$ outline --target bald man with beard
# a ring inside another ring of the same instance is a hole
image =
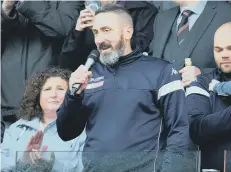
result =
[[[188,113],[190,117],[190,135],[194,143],[198,144],[202,153],[201,161],[202,169],[216,169],[222,171],[224,170],[224,150],[231,150],[231,136],[230,138],[231,130],[231,96],[227,96],[219,95],[209,89],[209,85],[214,79],[223,82],[230,81],[231,79],[231,22],[225,24],[218,28],[215,34],[214,39],[214,54],[215,60],[217,67],[213,72],[206,74],[200,75],[193,81],[189,87],[186,92],[187,97],[186,100],[188,108]]]

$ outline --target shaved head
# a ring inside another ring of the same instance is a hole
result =
[[[219,27],[215,33],[214,38],[214,55],[217,66],[219,68],[224,72],[226,73],[230,73],[231,71],[231,22],[228,22]]]
[[[219,27],[215,33],[214,40],[214,44],[215,44],[219,41],[219,42],[223,42],[224,41],[220,41],[221,39],[225,38],[224,42],[227,38],[228,39],[229,38],[231,39],[230,33],[231,31],[231,22],[227,22],[229,23],[226,23]]]
[[[133,21],[131,16],[128,11],[124,8],[118,5],[110,4],[108,4],[102,7],[97,11],[96,11],[95,15],[97,15],[103,13],[113,13],[117,16],[119,21],[120,21],[120,23],[125,25],[129,25],[133,26]]]

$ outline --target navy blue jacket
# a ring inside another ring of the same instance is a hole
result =
[[[89,82],[87,87],[84,92],[83,96],[71,96],[68,90],[64,101],[57,113],[57,129],[60,137],[64,140],[69,140],[78,136],[86,126],[87,139],[86,140],[84,151],[125,151],[132,150],[136,151],[151,150],[160,150],[164,149],[171,150],[183,150],[188,148],[188,136],[189,128],[184,89],[180,78],[177,72],[169,62],[144,55],[137,49],[128,55],[120,58],[120,61],[113,67],[107,67],[97,62],[92,69],[93,77]]]
[[[222,73],[217,69],[212,72],[208,74],[204,74],[197,77],[196,79],[186,91],[187,99],[188,113],[191,119],[190,122],[190,135],[192,139],[195,143],[199,145],[202,152],[202,168],[211,169],[217,169],[223,172],[224,160],[224,150],[231,150],[231,136],[230,138],[231,130],[231,97],[229,96],[224,97],[217,94],[209,90],[209,85],[213,78],[220,81],[226,81],[227,79],[226,74]]]

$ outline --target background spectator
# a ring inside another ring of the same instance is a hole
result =
[[[15,168],[16,156],[16,151],[30,151],[18,155],[17,159],[19,171],[50,171],[52,170],[62,172],[74,168],[81,169],[81,152],[76,153],[76,151],[82,151],[85,140],[85,132],[76,139],[66,142],[61,140],[58,135],[56,125],[56,111],[62,103],[68,86],[68,82],[70,75],[70,71],[52,68],[44,72],[35,74],[28,82],[25,91],[21,106],[21,111],[22,115],[20,120],[10,126],[6,131],[2,147],[2,169],[12,170]],[[50,154],[50,151],[64,151],[51,153],[51,160],[49,160],[50,156],[45,156],[49,159],[45,159],[39,151],[49,151],[43,154]]]
[[[162,12],[177,6],[177,4],[172,1],[160,1],[150,0],[149,2],[153,4],[158,10],[160,12]]]
[[[79,9],[78,2],[72,1],[23,1],[5,0],[2,2],[1,19],[1,34],[2,38],[1,60],[1,105],[3,120],[10,123],[14,122],[16,119],[16,115],[19,115],[19,103],[22,98],[25,86],[25,82],[34,72],[38,72],[44,70],[50,65],[58,65],[58,60],[57,58],[60,53],[61,48],[64,39],[75,23]]]
[[[186,92],[187,98],[188,113],[191,119],[190,122],[190,135],[193,141],[200,146],[201,154],[201,162],[202,168],[207,169],[216,169],[224,172],[224,150],[231,150],[231,136],[230,138],[231,127],[230,123],[231,119],[231,96],[225,96],[219,95],[209,90],[209,86],[213,79],[215,79],[221,82],[231,81],[231,21],[221,26],[216,32],[214,38],[214,55],[217,66],[217,69],[216,69],[210,73],[198,76],[196,80],[189,87]]]
[[[184,85],[184,86],[188,86],[194,79],[198,74],[212,71],[216,66],[213,57],[213,36],[217,28],[221,25],[227,22],[231,21],[231,5],[225,2],[217,1],[206,1],[198,0],[194,1],[182,0],[175,0],[176,3],[180,5],[180,7],[175,7],[173,8],[158,14],[155,21],[154,26],[154,37],[153,41],[151,45],[153,50],[153,56],[167,60],[173,63],[176,69],[180,71]],[[192,66],[184,67],[185,62],[185,58],[191,58]]]
[[[74,71],[79,65],[84,63],[90,51],[96,48],[94,41],[94,37],[92,31],[91,32],[92,21],[94,18],[94,12],[89,9],[83,9],[78,19],[76,26],[70,33],[63,46],[60,64],[64,68],[68,68]],[[149,45],[153,36],[153,24],[155,17],[157,13],[157,9],[151,4],[147,2],[143,1],[102,1],[102,6],[106,5],[104,4],[116,3],[126,8],[130,13],[133,19],[134,25],[134,32],[132,40],[132,48],[135,49],[137,44],[142,51],[148,51]],[[85,18],[88,14],[92,18]],[[84,1],[81,2],[84,4]]]

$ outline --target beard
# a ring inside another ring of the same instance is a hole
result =
[[[217,66],[220,70],[221,71],[224,73],[229,74],[231,74],[231,65],[224,66],[226,65],[220,63],[218,64],[217,62]]]
[[[104,49],[111,48],[112,50],[110,52],[100,53],[100,57],[99,58],[101,62],[102,63],[107,66],[112,66],[116,64],[119,60],[120,57],[123,56],[125,47],[123,39],[123,38],[122,34],[121,37],[119,41],[116,45],[114,49],[113,47],[110,43],[106,43],[104,42],[100,44],[98,49],[100,50],[98,51],[102,51]]]
[[[228,68],[220,68],[220,70],[224,73],[231,74],[231,68],[227,69]]]

